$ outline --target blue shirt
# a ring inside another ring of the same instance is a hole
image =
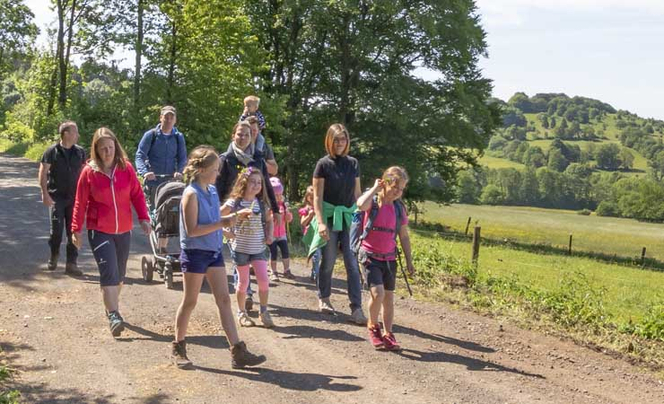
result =
[[[152,172],[156,175],[171,175],[177,172],[182,172],[187,162],[187,154],[184,136],[174,127],[169,135],[162,133],[160,123],[156,128],[145,132],[139,144],[135,158],[135,165],[138,173],[143,176],[148,172]],[[156,136],[153,143],[152,136]]]
[[[209,185],[207,191],[202,189],[199,185],[194,182],[187,186],[184,192],[194,191],[196,195],[198,204],[198,215],[197,224],[202,225],[216,223],[220,221],[220,202],[214,185]],[[221,230],[217,230],[211,233],[202,236],[188,237],[184,223],[184,208],[182,202],[180,208],[180,245],[181,249],[196,249],[210,251],[221,251],[223,234]]]

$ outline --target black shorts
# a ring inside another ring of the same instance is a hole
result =
[[[394,291],[396,282],[396,261],[393,260],[389,261],[383,261],[368,257],[362,262],[365,269],[366,279],[368,287],[383,285],[384,289],[388,291]]]
[[[269,246],[271,258],[272,261],[276,261],[278,257],[278,253],[277,248],[281,251],[282,259],[289,259],[289,255],[288,240],[275,240]]]

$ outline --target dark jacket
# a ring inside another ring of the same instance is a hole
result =
[[[224,203],[228,197],[237,178],[240,170],[247,167],[238,160],[232,148],[230,146],[228,150],[220,155],[220,174],[217,178],[216,183],[216,188],[220,199],[220,203]],[[264,179],[264,185],[266,188],[272,211],[278,213],[279,209],[273,189],[269,180],[269,176],[263,154],[257,151],[254,155],[254,161],[249,163],[249,166],[259,169],[263,175]]]
[[[73,202],[75,197],[77,184],[80,173],[86,162],[86,154],[84,149],[77,145],[72,145],[69,156],[59,142],[47,148],[42,157],[41,162],[51,165],[47,174],[47,189],[49,194],[54,201],[65,202]]]

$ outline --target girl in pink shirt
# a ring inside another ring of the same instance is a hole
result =
[[[398,235],[403,249],[409,274],[414,274],[415,270],[413,264],[408,229],[407,213],[403,204],[400,200],[408,182],[408,175],[402,167],[393,166],[384,171],[381,179],[376,180],[374,186],[359,197],[357,201],[358,209],[365,212],[364,219],[365,226],[373,204],[378,204],[378,211],[366,237],[362,242],[358,256],[359,261],[365,268],[368,284],[370,288],[371,298],[369,304],[369,315],[368,328],[370,341],[376,349],[395,350],[400,350],[400,346],[396,340],[392,331],[394,312],[394,294],[397,270],[396,263],[396,236]],[[382,332],[378,317],[382,307],[384,332]],[[401,222],[398,227],[396,221],[399,216]],[[398,216],[396,209],[402,209]]]
[[[295,279],[290,271],[289,266],[289,252],[286,225],[293,220],[293,216],[289,209],[288,204],[284,201],[283,194],[283,186],[278,177],[271,177],[270,182],[274,191],[282,220],[277,221],[275,217],[274,221],[273,232],[273,242],[270,246],[272,280],[278,280],[277,269],[278,248],[281,252],[282,262],[284,269],[284,276],[288,279]]]

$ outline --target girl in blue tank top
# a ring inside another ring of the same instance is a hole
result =
[[[181,253],[180,258],[183,275],[183,298],[176,314],[175,339],[172,343],[172,359],[179,368],[191,368],[192,362],[187,358],[185,337],[190,316],[195,307],[204,277],[208,282],[218,307],[222,325],[231,348],[233,369],[257,365],[265,361],[265,357],[254,355],[247,351],[246,345],[239,338],[230,303],[226,273],[221,252],[222,238],[222,228],[233,225],[237,219],[247,218],[253,212],[249,209],[243,209],[226,216],[221,216],[218,196],[214,185],[220,166],[219,157],[211,146],[200,146],[192,150],[183,174],[189,183],[183,194],[180,210],[180,237]]]

